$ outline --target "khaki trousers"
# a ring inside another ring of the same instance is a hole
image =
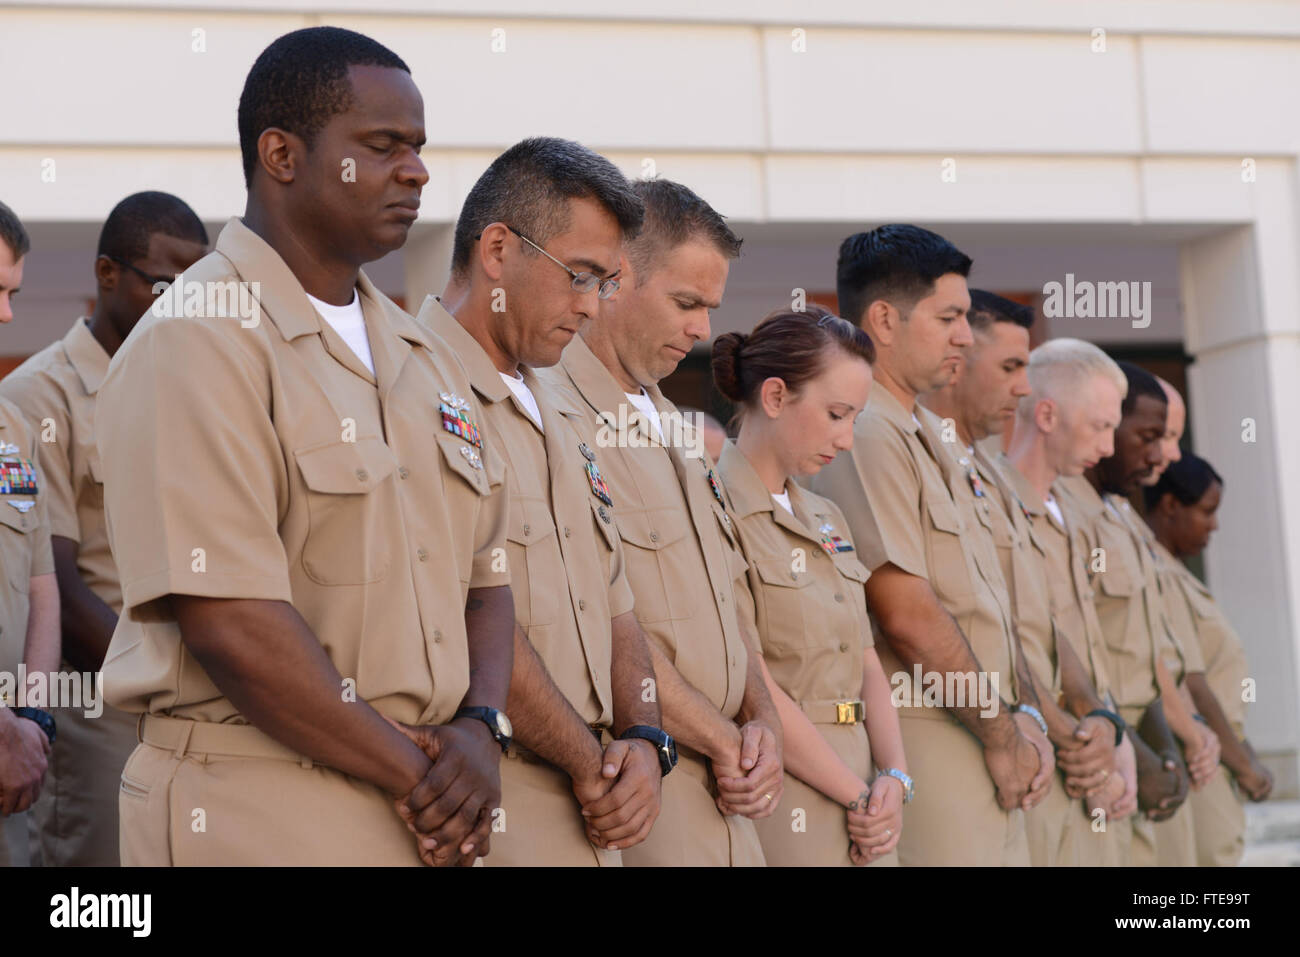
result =
[[[903,742],[917,795],[904,809],[904,829],[897,851],[902,866],[1029,866],[1030,860],[1023,810],[1003,811],[997,803],[995,786],[986,769],[981,742],[943,711],[907,708],[899,711]]]
[[[738,815],[723,816],[715,804],[716,788],[708,760],[697,752],[680,745],[677,767],[663,780],[661,810],[649,836],[643,843],[621,851],[624,866],[640,867],[651,866],[764,866],[764,856],[754,822]]]
[[[1245,814],[1243,804],[1226,768],[1221,767],[1204,789],[1192,793],[1189,799],[1192,812],[1197,865],[1204,867],[1231,867],[1239,865],[1244,854]]]
[[[138,715],[130,714],[105,706],[101,715],[92,719],[74,707],[55,711],[59,735],[53,749],[42,795],[31,811],[31,833],[45,866],[119,866],[119,794],[123,768],[137,743]]]
[[[621,852],[595,848],[587,839],[580,806],[573,792],[568,775],[560,769],[517,747],[512,747],[509,756],[501,761],[502,807],[494,822],[488,857],[482,859],[484,866],[621,866]]]
[[[127,866],[256,865],[324,866],[343,865],[377,866],[420,865],[415,839],[396,812],[392,799],[375,786],[296,756],[252,726],[219,725],[148,716],[142,721],[142,739],[123,768],[119,800],[122,864]]]

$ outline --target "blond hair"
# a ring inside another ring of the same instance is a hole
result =
[[[1073,337],[1048,340],[1031,351],[1027,371],[1031,393],[1020,400],[1019,411],[1021,417],[1031,418],[1035,407],[1040,400],[1049,399],[1064,407],[1070,407],[1082,397],[1084,385],[1091,379],[1098,376],[1108,379],[1117,389],[1121,399],[1128,393],[1128,380],[1119,365],[1096,345]]]

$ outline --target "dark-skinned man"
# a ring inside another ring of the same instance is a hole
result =
[[[1033,310],[984,290],[972,289],[968,318],[974,338],[952,383],[923,397],[921,402],[944,421],[946,446],[967,472],[965,506],[975,532],[993,542],[1017,634],[1042,717],[1063,777],[1041,803],[1025,814],[1031,861],[1034,866],[1073,866],[1079,864],[1083,820],[1072,799],[1099,792],[1115,770],[1115,726],[1104,716],[1088,713],[1103,706],[1068,644],[1057,644],[1045,543],[1031,525],[1030,506],[1006,472],[988,453],[988,439],[997,442],[1013,421],[1020,401],[1031,393],[1027,372]],[[1084,698],[1086,717],[1078,718],[1057,703],[1063,693]]]
[[[124,607],[103,668],[109,704],[142,713],[141,741],[123,770],[120,808],[123,864],[464,864],[488,852],[492,810],[500,805],[499,762],[509,731],[503,717],[512,657],[513,615],[504,537],[507,502],[501,459],[454,355],[379,292],[359,268],[404,244],[428,175],[417,154],[424,141],[424,104],[405,64],[389,49],[352,31],[320,26],[287,34],[262,51],[246,80],[239,107],[240,141],[249,196],[244,216],[225,225],[212,252],[178,278],[189,318],[176,318],[171,295],[144,317],[110,364],[96,414],[110,540],[121,578]],[[220,295],[249,297],[214,309],[188,308],[190,293]],[[439,393],[456,414],[440,421]]]
[[[94,265],[97,293],[91,316],[78,318],[66,335],[26,361],[0,383],[0,395],[13,401],[40,435],[39,464],[44,481],[61,605],[63,669],[92,675],[99,672],[121,609],[121,590],[109,546],[103,511],[102,470],[95,445],[94,410],[96,395],[112,357],[161,289],[205,254],[209,238],[198,216],[179,198],[162,192],[143,192],[128,197],[113,207],[101,231]],[[110,707],[96,715],[76,706],[56,709],[60,742],[53,751],[43,797],[32,810],[41,860],[46,866],[116,866],[119,861],[118,799],[121,770],[137,742],[137,716]]]
[[[867,599],[881,659],[901,704],[900,722],[916,795],[904,809],[905,828],[898,849],[901,865],[1028,865],[1029,861],[1023,811],[1040,802],[1051,784],[1051,748],[1031,714],[1012,714],[1020,684],[1015,638],[1007,604],[989,577],[993,569],[973,551],[980,545],[957,502],[968,475],[942,446],[940,421],[915,400],[951,382],[972,339],[966,314],[971,302],[966,282],[971,260],[938,235],[911,225],[891,225],[849,237],[841,246],[836,276],[842,315],[868,332],[878,350],[869,402],[857,420],[852,453],[839,456],[812,481],[813,490],[834,500],[846,515],[862,562],[868,566]],[[937,679],[942,695],[924,693]]]
[[[675,757],[671,739],[662,731],[649,648],[635,616],[615,521],[619,502],[604,480],[604,459],[588,409],[541,384],[533,370],[553,366],[582,324],[596,314],[601,297],[616,293],[622,242],[640,228],[645,210],[626,179],[609,161],[575,142],[537,137],[516,144],[496,158],[471,189],[458,218],[453,246],[451,280],[441,299],[427,298],[418,318],[460,356],[489,425],[504,449],[511,502],[507,535],[518,626],[508,706],[516,740],[501,768],[502,812],[494,822],[492,865],[608,866],[621,864],[621,850],[645,840],[659,812],[661,781]]]
[[[23,815],[40,796],[57,727],[44,698],[28,699],[27,691],[41,693],[38,685],[19,683],[19,665],[24,665],[28,675],[43,675],[46,689],[58,667],[60,656],[59,596],[51,546],[44,485],[38,466],[38,436],[15,405],[0,397],[0,592],[0,715],[0,867],[30,863],[27,821]],[[30,239],[18,216],[0,201],[0,324],[13,321],[12,298],[20,290]]]
[[[721,304],[729,267],[742,243],[716,211],[687,187],[663,179],[633,184],[647,211],[644,226],[625,246],[618,296],[601,303],[598,317],[583,326],[557,366],[542,375],[584,406],[597,428],[603,473],[618,507],[616,516],[638,620],[650,639],[665,728],[679,744],[679,770],[664,781],[661,817],[645,842],[623,853],[626,866],[755,866],[765,862],[759,837],[749,818],[768,817],[780,802],[783,776],[779,739],[781,724],[763,680],[760,654],[740,623],[732,581],[746,569],[721,485],[705,455],[703,434],[661,392],[656,383],[673,372],[695,343],[709,339],[709,312]]]
[[[1172,845],[1186,850],[1188,861],[1164,861],[1171,864],[1195,862],[1190,813],[1179,813],[1188,793],[1189,772],[1170,726],[1192,723],[1184,703],[1176,693],[1168,699],[1161,693],[1162,671],[1181,670],[1182,654],[1167,626],[1153,559],[1137,526],[1142,522],[1126,498],[1163,459],[1162,440],[1166,431],[1167,399],[1154,377],[1136,366],[1120,362],[1128,387],[1122,406],[1122,417],[1114,435],[1114,452],[1077,477],[1058,478],[1053,491],[1072,524],[1083,531],[1096,611],[1104,635],[1105,665],[1112,692],[1135,749],[1140,815],[1134,817],[1129,863],[1134,867],[1157,864],[1156,826],[1169,822],[1184,832]]]

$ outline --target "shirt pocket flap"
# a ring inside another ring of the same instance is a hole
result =
[[[837,569],[843,577],[865,584],[870,575],[869,570],[858,560],[849,555],[840,554],[834,557],[834,562]]]
[[[933,526],[937,529],[953,534],[960,535],[963,530],[955,505],[950,502],[935,500],[929,500],[927,506]]]
[[[553,518],[545,503],[539,500],[528,498],[516,497],[511,500],[509,522],[507,528],[507,539],[525,547],[541,542],[556,531]]]
[[[307,487],[313,491],[328,494],[362,494],[371,492],[394,472],[396,465],[391,451],[379,438],[360,438],[353,442],[333,442],[312,448],[295,451],[294,455]]]
[[[802,588],[811,583],[813,577],[808,571],[796,572],[792,566],[796,563],[794,557],[756,559],[752,562],[762,581],[768,585],[790,588]]]
[[[641,548],[655,550],[662,549],[684,538],[689,530],[689,516],[684,511],[673,509],[620,509],[616,516],[618,530],[624,541]]]
[[[1105,595],[1118,598],[1126,598],[1132,596],[1136,589],[1136,581],[1121,569],[1115,569],[1099,573],[1095,577],[1094,581]]]
[[[35,504],[35,498],[28,496],[0,496],[0,523],[11,528],[20,533],[28,533],[36,528]],[[20,506],[30,503],[31,507],[22,510],[12,502],[18,502]]]
[[[439,432],[436,441],[450,470],[462,478],[481,495],[487,496],[491,491],[493,482],[501,480],[498,475],[488,476],[487,469],[492,467],[495,457],[485,457],[482,450],[476,448],[449,432]]]

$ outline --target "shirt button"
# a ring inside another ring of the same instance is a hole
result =
[[[404,480],[408,478],[409,474],[409,470],[405,467],[399,467],[398,472],[400,478]]]
[[[797,576],[798,578],[797,572],[791,571],[790,576],[792,580],[797,580]]]
[[[427,561],[429,552],[424,548],[422,547],[417,550],[417,556],[419,561],[423,562]]]
[[[578,606],[580,611],[584,611],[586,606],[585,605],[585,600],[579,599]]]
[[[570,528],[566,526],[565,528],[564,526],[564,535],[566,538],[570,537]]]
[[[836,593],[834,597],[835,601],[843,603],[844,599],[843,594]]]
[[[530,525],[524,523],[523,528],[523,532],[525,536],[530,535]]]
[[[652,531],[650,534],[650,540],[656,542],[660,539],[657,533]]]
[[[357,469],[355,474],[359,481],[364,482],[368,479],[368,472],[364,469]]]
[[[442,635],[441,630],[435,629],[434,634],[434,639],[435,643],[441,643],[442,639]]]
[[[841,642],[838,649],[842,652],[847,652],[849,649],[849,645],[845,642]]]

